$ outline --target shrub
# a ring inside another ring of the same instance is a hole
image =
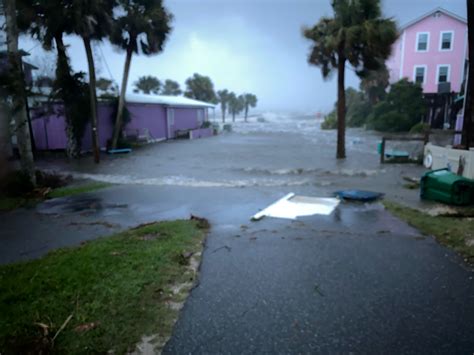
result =
[[[211,127],[212,123],[209,121],[204,121],[201,126],[201,128],[207,128]]]
[[[335,111],[333,111],[324,117],[324,121],[321,124],[321,129],[325,130],[336,129],[337,127],[337,116]]]
[[[227,132],[231,132],[232,130],[232,125],[230,124],[224,124],[223,126],[223,130]]]
[[[426,113],[426,107],[423,98],[421,85],[410,82],[406,79],[403,79],[392,85],[390,91],[384,101],[380,102],[374,106],[373,110],[368,122],[368,127],[379,131],[396,132],[407,132],[415,125],[419,122],[421,117]]]
[[[16,171],[9,173],[4,177],[0,183],[1,195],[8,197],[20,197],[24,196],[33,191],[34,187],[28,175],[22,171]]]
[[[420,122],[411,127],[409,133],[415,134],[419,134],[427,132],[431,129],[430,124]]]

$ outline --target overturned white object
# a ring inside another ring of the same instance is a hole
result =
[[[328,215],[333,212],[340,202],[340,200],[336,198],[325,198],[301,196],[295,195],[294,193],[290,193],[278,200],[253,216],[251,220],[259,220],[265,216],[278,218],[295,219],[302,216],[308,216],[317,214],[324,215]]]

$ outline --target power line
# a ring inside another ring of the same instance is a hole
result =
[[[106,59],[104,55],[101,47],[101,43],[98,43],[97,45],[101,54],[101,56],[105,64],[107,70],[109,74],[110,79],[112,80],[116,79],[113,76],[109,67]]]

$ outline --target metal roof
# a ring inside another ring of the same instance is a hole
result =
[[[401,27],[401,30],[404,30],[427,17],[428,17],[438,12],[444,13],[444,14],[457,20],[467,24],[467,20],[464,18],[445,9],[441,7],[438,7],[413,20],[407,23]]]
[[[140,94],[126,94],[125,101],[129,103],[159,104],[168,106],[177,107],[202,107],[213,108],[217,107],[214,104],[196,100],[181,96],[152,95]]]

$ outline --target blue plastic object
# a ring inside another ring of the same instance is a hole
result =
[[[358,190],[342,190],[334,192],[335,196],[345,200],[349,200],[365,202],[369,202],[374,201],[383,197],[385,195],[382,193],[374,192],[370,191]]]
[[[110,154],[116,154],[129,153],[133,150],[129,148],[123,148],[121,149],[111,149],[107,151],[109,155]]]

